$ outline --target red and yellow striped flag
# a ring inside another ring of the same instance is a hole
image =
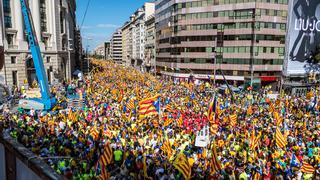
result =
[[[173,119],[171,118],[167,118],[169,119],[166,119],[163,126],[166,127],[170,125],[171,123],[172,125]]]
[[[139,115],[140,119],[145,117],[147,116],[158,115],[158,112],[155,106],[154,105],[154,104],[157,100],[159,96],[160,95],[156,95],[156,96],[149,98],[143,100],[139,102]]]
[[[275,108],[273,104],[270,102],[269,105],[269,112],[273,113],[274,111],[275,113]]]
[[[97,140],[99,137],[99,132],[95,126],[90,130],[90,135],[92,136],[94,140]]]
[[[181,127],[182,127],[183,123],[183,118],[181,114],[179,118],[177,121],[178,126]]]
[[[315,168],[311,165],[305,162],[303,162],[303,164],[301,168],[301,172],[309,174],[312,174],[315,170]]]
[[[274,118],[276,122],[276,126],[279,126],[283,121],[283,119],[278,112],[274,112]]]
[[[151,121],[153,122],[154,127],[158,128],[159,126],[159,122],[160,121],[156,120]]]
[[[173,153],[172,148],[171,148],[169,140],[166,140],[161,147],[161,150],[166,153],[169,159],[170,159]]]
[[[146,156],[144,153],[143,158],[143,174],[145,178],[148,178],[147,167],[146,160]]]
[[[237,118],[238,118],[236,114],[231,115],[229,116],[230,124],[231,126],[235,127],[237,124]]]
[[[190,179],[191,173],[191,168],[186,157],[183,153],[180,153],[175,160],[173,164],[174,167],[182,174],[185,179]]]
[[[251,150],[253,151],[259,144],[261,135],[261,131],[258,135],[257,137],[255,134],[255,130],[253,130],[250,138],[250,150]]]
[[[113,151],[108,141],[105,145],[103,153],[100,157],[99,160],[105,168],[108,165],[112,163],[113,159]]]
[[[221,170],[221,162],[219,161],[216,149],[216,144],[215,140],[213,140],[212,145],[212,154],[211,169],[211,175],[213,175],[217,173]]]
[[[134,99],[130,99],[128,102],[126,108],[127,106],[128,110],[131,110],[135,108]]]
[[[166,105],[166,109],[168,112],[172,112],[173,111],[173,107],[169,104]]]
[[[214,135],[218,132],[219,128],[219,126],[216,122],[215,124],[212,124],[210,128],[210,132],[213,136]]]
[[[286,139],[281,132],[278,126],[276,129],[275,137],[276,141],[276,145],[280,148],[284,148],[287,144],[287,140]]]

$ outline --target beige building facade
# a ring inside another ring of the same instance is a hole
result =
[[[143,71],[147,70],[146,69],[145,54],[145,44],[146,30],[145,23],[148,17],[154,14],[155,6],[154,2],[147,2],[130,16],[130,20],[125,23],[121,28],[122,34],[122,60],[124,64],[128,66],[132,66]]]
[[[76,21],[75,16],[76,4],[75,0],[29,0],[29,4],[34,24],[35,32],[37,36],[49,82],[50,83],[60,80],[70,79],[75,68],[75,52],[74,41],[76,33]],[[4,83],[10,86],[14,85],[21,86],[26,81],[30,84],[36,79],[35,70],[27,40],[27,36],[24,32],[24,23],[21,8],[20,0],[0,0],[2,5],[1,8],[2,14],[1,18],[4,22],[0,25],[3,32],[4,39],[3,40],[5,52],[5,59],[4,66],[0,72],[1,79],[4,79]]]

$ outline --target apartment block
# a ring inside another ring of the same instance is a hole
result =
[[[228,81],[235,83],[242,82],[249,78],[252,73],[255,79],[261,80],[262,84],[268,84],[276,82],[281,75],[284,56],[286,27],[288,5],[288,0],[156,0],[155,5],[156,13],[155,17],[156,29],[156,45],[157,49],[156,60],[157,69],[162,75],[179,78],[188,78],[191,74],[198,79],[212,79],[214,69],[218,70],[216,80],[223,80],[222,71]]]
[[[115,33],[114,32],[110,41],[110,58],[116,62],[120,64],[122,64],[122,34],[121,29],[117,29]]]
[[[156,51],[155,45],[156,47],[156,41],[155,34],[156,36],[155,27],[155,18],[154,13],[153,15],[149,16],[146,21],[145,24],[146,29],[145,40],[145,65],[147,72],[150,72],[151,70],[155,72],[156,68],[155,68],[156,63],[155,59]]]
[[[122,54],[122,62],[128,66],[132,66],[138,69],[145,70],[145,64],[146,66],[145,57],[145,35],[146,31],[145,22],[150,15],[154,14],[155,7],[154,3],[150,2],[147,2],[140,8],[130,16],[130,20],[125,23],[121,28],[122,32],[122,45],[123,49]]]

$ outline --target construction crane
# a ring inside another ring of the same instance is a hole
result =
[[[36,72],[36,76],[38,81],[41,93],[41,98],[20,99],[19,103],[19,107],[25,109],[43,110],[47,111],[52,109],[56,104],[57,101],[56,98],[51,95],[48,82],[48,79],[46,75],[42,57],[41,54],[40,49],[34,28],[32,17],[28,4],[27,0],[20,0],[21,4],[21,8],[25,26],[25,29],[27,34],[28,42],[35,68]]]

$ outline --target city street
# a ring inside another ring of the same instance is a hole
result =
[[[107,180],[271,180],[320,180],[320,0],[133,0],[102,1],[82,0],[0,0],[0,180],[77,179],[86,180],[96,179]]]

